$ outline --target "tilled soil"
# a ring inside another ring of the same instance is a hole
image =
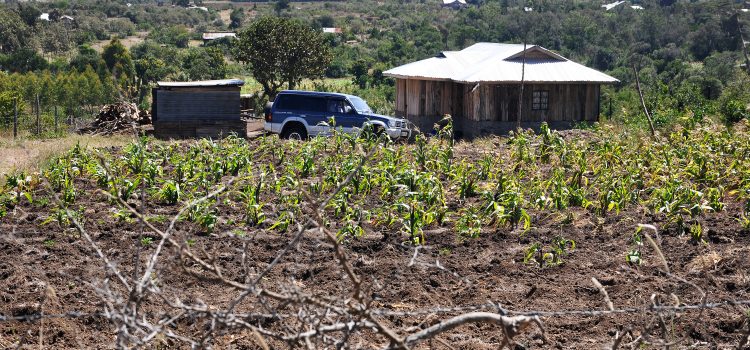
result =
[[[403,337],[461,313],[476,310],[498,312],[539,314],[545,332],[531,325],[514,338],[520,348],[590,349],[611,346],[618,334],[632,333],[622,339],[621,348],[629,348],[638,336],[652,344],[675,342],[674,348],[735,348],[748,333],[748,304],[716,306],[721,302],[750,300],[750,235],[731,214],[741,212],[740,204],[727,197],[726,211],[706,214],[703,220],[704,242],[695,242],[638,205],[602,218],[584,209],[530,212],[533,226],[529,231],[484,228],[479,238],[460,238],[450,224],[425,231],[426,245],[415,249],[397,229],[369,228],[363,237],[342,243],[355,272],[361,279],[372,310],[381,312],[380,320]],[[92,247],[73,226],[65,227],[50,221],[50,206],[23,202],[0,221],[0,317],[0,348],[114,348],[117,331],[103,314],[102,293],[124,291]],[[189,243],[191,250],[222,269],[225,278],[241,282],[257,277],[292,240],[294,232],[280,233],[231,225],[240,218],[226,216],[211,235],[203,233],[194,223],[177,222],[175,239]],[[310,231],[261,279],[260,286],[269,290],[286,291],[295,290],[323,297],[346,298],[351,295],[352,284],[335,258],[334,249],[318,231]],[[113,205],[85,179],[76,185],[83,190],[77,204],[83,209],[84,227],[100,250],[127,279],[142,270],[160,237],[141,228],[137,220],[115,220]],[[179,257],[176,247],[165,248],[153,276],[165,299],[152,296],[143,300],[139,312],[149,319],[171,314],[167,301],[179,300],[188,304],[225,308],[240,293],[206,276],[199,266]],[[493,324],[468,324],[438,335],[435,340],[421,343],[418,348],[497,349],[503,340],[502,328]],[[575,248],[562,256],[560,264],[523,263],[527,248],[539,242],[544,252],[550,252],[556,236],[575,241]],[[644,239],[641,265],[626,263],[626,252],[638,248],[631,239],[640,223],[660,227],[658,234],[644,229],[657,242],[670,270],[667,274],[657,251]],[[252,334],[230,331],[211,342],[217,348],[259,348]],[[382,348],[389,344],[385,338],[364,330],[348,341],[346,348]],[[200,319],[176,318],[169,329],[189,337],[201,334],[207,325]],[[147,208],[155,226],[164,230],[179,207],[155,205]],[[257,299],[252,296],[238,306],[238,310],[287,313],[286,306],[270,303],[276,310],[257,310]],[[184,348],[185,344],[157,337],[148,348]],[[281,321],[257,321],[259,326],[278,332],[290,332]],[[681,305],[680,311],[659,316],[647,308],[655,306]],[[591,278],[601,281],[616,312],[599,313],[609,307]],[[291,344],[268,339],[273,348],[287,348]],[[684,308],[705,303],[711,308]],[[37,318],[41,314],[55,316]]]
[[[522,235],[507,230],[487,231],[478,239],[459,239],[450,228],[427,231],[427,245],[418,250],[401,242],[402,236],[385,240],[377,231],[346,243],[349,259],[374,296],[373,308],[410,312],[482,305],[491,302],[513,312],[595,310],[606,310],[605,300],[590,280],[594,276],[604,285],[616,309],[649,307],[653,300],[660,304],[702,304],[698,289],[660,272],[661,261],[650,246],[643,246],[644,265],[627,265],[624,254],[633,246],[630,237],[639,222],[649,222],[650,218],[633,210],[602,219],[582,210],[573,213],[574,222],[560,225],[554,214],[537,214],[533,229]],[[107,348],[113,345],[115,330],[99,315],[101,301],[95,289],[108,274],[90,246],[71,229],[61,230],[52,224],[40,225],[47,215],[26,206],[3,220],[0,244],[0,314],[7,316],[77,312],[84,316],[25,321],[0,322],[0,347],[35,347],[40,343],[49,348]],[[562,314],[542,317],[545,328],[546,342],[539,331],[531,328],[515,339],[526,348],[590,349],[612,343],[617,330],[632,329],[637,336],[648,332],[652,338],[672,341],[685,337],[678,347],[693,345],[703,348],[736,346],[747,331],[746,305],[679,312],[669,319],[666,336],[652,321],[654,315],[646,311],[600,315]],[[716,214],[707,219],[707,243],[691,243],[688,237],[662,232],[657,238],[672,273],[694,284],[706,293],[706,303],[749,299],[750,240],[732,217]],[[270,288],[292,283],[308,292],[333,295],[346,290],[350,284],[334,260],[333,249],[312,232],[304,236],[297,247],[274,268],[262,284]],[[203,236],[183,232],[194,239],[194,249],[217,257],[228,278],[239,278],[243,275],[241,242],[248,242],[246,267],[253,273],[262,270],[290,240],[291,235],[252,232],[244,239],[222,234]],[[112,223],[101,203],[90,206],[87,229],[100,249],[127,274],[132,272],[133,258],[140,249],[142,264],[154,245],[141,248],[138,223]],[[161,263],[164,268],[160,272],[164,289],[184,300],[202,300],[221,305],[230,301],[237,293],[219,284],[189,276],[173,259],[175,252],[167,249]],[[440,335],[442,341],[456,348],[495,349],[503,338],[499,327],[490,325],[468,325]],[[525,249],[534,241],[547,246],[557,234],[576,241],[576,249],[564,257],[562,265],[540,267],[535,263],[523,264]],[[385,316],[394,329],[412,330],[430,325],[457,313],[428,312],[423,315]],[[158,300],[149,300],[142,305],[143,314],[164,312]],[[220,343],[221,347],[252,348],[253,341]],[[385,346],[385,340],[372,336],[363,347]],[[178,323],[176,328],[189,334],[193,325],[188,322]],[[424,343],[425,347],[445,348],[442,342]]]

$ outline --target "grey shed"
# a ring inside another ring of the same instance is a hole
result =
[[[247,123],[240,118],[240,90],[245,81],[237,79],[182,82],[158,82],[157,87],[152,90],[152,112],[154,128],[154,133],[157,137],[165,138],[220,137],[235,133],[242,137],[246,136]]]

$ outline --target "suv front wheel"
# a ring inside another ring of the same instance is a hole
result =
[[[298,123],[295,123],[285,126],[280,135],[281,139],[286,139],[303,140],[307,139],[308,134],[304,126]]]

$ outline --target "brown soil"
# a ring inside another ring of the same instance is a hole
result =
[[[643,249],[644,265],[627,265],[625,258],[638,222],[665,226],[659,218],[636,206],[622,213],[600,218],[581,208],[569,212],[533,212],[533,228],[524,234],[506,229],[484,230],[478,239],[460,239],[449,225],[426,232],[427,245],[416,251],[395,233],[369,232],[362,238],[345,242],[349,258],[376,300],[372,307],[404,312],[481,305],[490,301],[515,312],[607,309],[603,298],[590,279],[595,276],[607,290],[616,309],[649,307],[653,295],[659,304],[674,304],[672,293],[684,304],[701,304],[697,289],[657,271],[661,264],[654,250],[646,244]],[[60,228],[56,223],[42,224],[49,214],[47,208],[23,204],[0,222],[0,316],[81,312],[86,316],[28,321],[0,322],[0,348],[35,347],[41,343],[46,348],[112,348],[116,331],[98,313],[102,302],[93,286],[107,277],[104,266],[90,247],[72,228]],[[729,202],[726,211],[708,215],[705,222],[706,243],[697,243],[666,229],[657,238],[672,272],[703,289],[709,303],[750,299],[750,236],[729,213],[739,212],[738,204]],[[646,330],[657,339],[663,338],[657,323],[646,329],[653,315],[643,312],[593,316],[581,315],[543,316],[547,341],[532,326],[515,339],[525,348],[590,349],[611,344],[618,329],[631,327],[637,335]],[[189,223],[179,223],[178,237],[194,240],[193,249],[214,256],[231,279],[243,276],[242,243],[248,243],[248,263],[246,269],[260,272],[289,241],[292,235],[246,230],[246,239],[230,230],[232,217],[224,217],[213,235],[205,235]],[[341,269],[334,262],[333,249],[312,232],[304,236],[298,246],[275,267],[262,284],[269,289],[292,284],[314,294],[333,295],[350,287]],[[708,309],[699,316],[699,310],[681,312],[666,320],[669,327],[667,339],[687,338],[676,347],[721,348],[736,346],[748,328],[745,305]],[[116,222],[104,196],[95,193],[89,184],[90,195],[82,196],[86,228],[103,252],[127,274],[133,271],[133,258],[142,246],[138,222]],[[202,300],[224,307],[237,293],[220,285],[190,276],[174,259],[175,251],[166,251],[158,274],[166,294],[188,301]],[[499,327],[488,325],[465,325],[438,337],[456,349],[496,349],[503,338]],[[557,235],[576,241],[576,249],[564,257],[562,265],[542,267],[523,263],[525,248],[537,241],[547,248]],[[383,320],[403,335],[456,314],[428,313],[423,316],[387,316]],[[216,339],[217,348],[254,348],[251,335]],[[142,306],[144,315],[166,312],[157,300],[148,300]],[[362,336],[365,349],[388,345],[383,338]],[[176,323],[176,330],[190,335],[198,329],[189,319]],[[177,212],[176,206],[151,207],[150,213],[167,217]],[[145,263],[146,255],[154,249],[154,244],[141,249],[141,264]],[[439,342],[427,343],[420,348],[447,348]],[[157,227],[166,227],[167,223],[155,220]]]

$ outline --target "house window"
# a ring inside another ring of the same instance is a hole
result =
[[[532,97],[532,110],[548,110],[548,90],[538,90],[533,92]]]

